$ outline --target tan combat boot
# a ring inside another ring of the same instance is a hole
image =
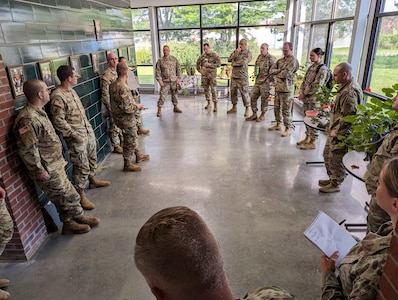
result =
[[[282,128],[282,127],[281,123],[277,123],[277,124],[273,126],[268,128],[269,131],[278,130],[279,132]]]
[[[211,108],[211,106],[210,101],[207,101],[207,105],[205,107],[206,110],[210,108]]]
[[[95,206],[87,197],[83,189],[79,191],[79,192],[81,199],[80,203],[83,209],[86,210],[91,210],[95,208]]]
[[[90,227],[89,225],[85,224],[80,224],[78,223],[74,220],[71,220],[63,222],[62,233],[63,234],[81,234],[89,232],[91,228]]]
[[[119,154],[123,154],[123,148],[121,146],[118,146],[114,147],[114,148],[113,152]]]
[[[282,137],[286,137],[290,135],[290,128],[287,128],[286,126],[285,130],[281,135]]]
[[[157,117],[161,117],[162,116],[161,107],[158,107],[157,116]]]
[[[265,112],[262,112],[260,116],[258,117],[256,121],[259,122],[261,122],[265,120]]]
[[[140,166],[132,164],[129,160],[124,160],[124,171],[129,172],[140,171],[143,169]]]
[[[340,187],[339,185],[334,183],[331,180],[330,184],[319,188],[319,192],[326,193],[331,193],[340,192]]]
[[[9,292],[2,290],[0,290],[0,300],[7,300],[11,298],[11,296]]]
[[[217,101],[216,103],[215,101],[214,106],[213,112],[217,112]]]
[[[296,143],[298,145],[302,145],[306,144],[310,142],[310,137],[309,135],[305,135],[307,136],[302,140]]]
[[[80,224],[86,224],[90,226],[90,228],[92,228],[98,225],[100,221],[100,219],[95,217],[91,217],[83,214],[84,215],[82,215],[78,217],[74,218],[74,222],[75,221]]]
[[[321,186],[325,186],[329,185],[331,181],[330,179],[324,180],[323,181],[322,179],[318,181],[318,185]]]
[[[300,149],[303,150],[311,150],[316,148],[315,141],[314,139],[309,139],[311,140],[307,143],[300,146]]]
[[[89,176],[89,188],[91,189],[99,187],[105,187],[110,185],[110,181],[100,180],[94,175],[95,176]]]
[[[256,121],[257,119],[257,114],[258,113],[254,112],[253,113],[251,116],[246,118],[246,121]]]
[[[228,109],[227,114],[236,113],[237,113],[237,105],[235,104],[233,104],[233,106],[229,111]]]
[[[245,110],[244,117],[248,117],[249,115],[249,107],[246,107]]]
[[[145,134],[145,135],[150,133],[150,130],[145,129],[141,127],[138,127],[137,133],[140,135],[141,134]]]
[[[146,160],[149,160],[150,156],[148,154],[144,154],[140,151],[136,151],[136,163],[139,163]]]
[[[0,279],[0,288],[2,288],[7,287],[10,283],[11,282],[7,279]]]
[[[175,105],[173,111],[173,112],[178,113],[182,113],[182,110],[179,109],[177,105]]]

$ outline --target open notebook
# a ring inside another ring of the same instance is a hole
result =
[[[339,266],[344,258],[350,250],[357,242],[345,229],[323,212],[321,211],[312,223],[304,232],[304,236],[317,246],[326,256],[330,257],[337,250],[341,253],[336,261],[336,266]]]

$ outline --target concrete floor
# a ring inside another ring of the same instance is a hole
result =
[[[111,187],[86,191],[88,196],[96,205],[96,209],[88,214],[102,218],[100,225],[87,234],[62,236],[59,232],[51,234],[35,256],[29,262],[1,263],[0,277],[12,280],[8,290],[15,300],[70,299],[88,300],[123,299],[146,300],[154,299],[143,278],[135,268],[132,255],[135,237],[140,227],[152,214],[167,206],[184,205],[197,211],[205,220],[220,242],[225,260],[225,267],[231,287],[236,297],[243,297],[247,292],[264,285],[277,285],[288,290],[300,299],[310,300],[319,298],[321,281],[320,272],[320,251],[303,237],[303,232],[321,209],[336,220],[363,221],[367,215],[363,209],[365,201],[369,199],[363,183],[349,175],[343,184],[342,192],[333,194],[319,194],[317,181],[326,176],[324,165],[306,165],[306,161],[322,160],[322,151],[325,139],[322,135],[315,150],[302,151],[297,148],[296,142],[304,136],[304,125],[299,122],[290,137],[282,138],[279,133],[266,130],[274,119],[272,110],[267,113],[265,123],[245,122],[243,115],[243,108],[240,102],[238,114],[226,115],[228,100],[220,100],[218,114],[204,109],[204,96],[179,97],[182,114],[173,113],[169,98],[160,119],[156,117],[156,95],[142,95],[141,100],[149,108],[143,112],[144,127],[151,130],[150,136],[140,136],[141,149],[152,156],[150,161],[141,163],[144,171],[135,173],[122,172],[123,160],[121,155],[110,154],[104,162],[99,178],[111,180]],[[293,119],[303,119],[298,113]]]

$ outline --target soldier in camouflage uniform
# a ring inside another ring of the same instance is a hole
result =
[[[62,234],[80,233],[85,233],[89,231],[91,227],[98,225],[100,219],[84,215],[82,207],[80,203],[80,196],[67,177],[65,170],[66,162],[63,156],[61,142],[43,108],[50,99],[49,92],[45,83],[41,80],[34,79],[25,82],[23,88],[27,99],[27,103],[23,109],[19,112],[14,125],[14,133],[17,139],[18,153],[22,159],[28,171],[29,175],[47,195],[49,199],[56,206],[60,219],[63,223]]]
[[[196,69],[201,73],[202,77],[201,76],[202,85],[204,89],[205,96],[207,103],[204,109],[209,109],[211,106],[210,102],[212,98],[214,104],[214,108],[213,112],[217,112],[217,98],[216,93],[217,81],[216,76],[217,78],[217,68],[221,66],[221,61],[219,56],[214,52],[210,48],[209,44],[205,43],[203,46],[204,54],[200,55],[196,63]]]
[[[233,113],[237,113],[238,94],[238,90],[240,91],[242,98],[243,103],[245,107],[245,111],[244,116],[247,117],[249,113],[249,100],[248,65],[252,58],[252,54],[247,47],[247,41],[244,39],[240,39],[239,46],[229,57],[227,62],[231,62],[232,66],[231,84],[230,88],[231,92],[231,101],[233,105],[231,109],[227,111],[227,114]]]
[[[118,79],[111,84],[109,89],[111,102],[111,108],[112,116],[117,126],[122,129],[124,141],[123,147],[124,167],[124,171],[140,171],[142,167],[132,164],[132,157],[135,153],[137,163],[149,159],[149,155],[141,152],[138,147],[136,121],[135,115],[137,110],[143,109],[143,104],[137,104],[126,82],[127,82],[129,69],[126,63],[119,63],[117,66]]]
[[[77,82],[78,77],[73,67],[69,66],[60,66],[57,71],[57,75],[61,82],[60,86],[53,91],[51,95],[51,106],[50,106],[53,124],[56,130],[62,134],[67,144],[71,161],[73,165],[72,178],[72,182],[81,197],[81,204],[84,209],[92,209],[96,206],[87,198],[84,189],[89,178],[90,188],[109,186],[110,182],[98,180],[96,176],[97,160],[96,139],[91,125],[88,120],[83,106],[78,95],[73,89]]]
[[[380,173],[384,163],[388,160],[398,156],[398,122],[384,139],[381,145],[372,158],[370,165],[369,175],[365,182],[368,193],[371,197],[367,220],[367,232],[376,232],[382,224],[390,219],[389,215],[377,204],[376,195],[376,191],[378,184]],[[396,111],[398,111],[398,93],[393,99],[393,103],[392,108]]]
[[[298,97],[303,103],[303,107],[304,115],[307,110],[315,110],[317,102],[315,95],[314,95],[317,91],[318,85],[323,86],[325,85],[328,78],[328,69],[326,65],[319,66],[322,62],[322,57],[324,53],[321,48],[314,48],[310,53],[310,59],[313,64],[309,67],[305,75],[302,83],[300,87],[300,91]],[[306,125],[306,137],[302,140],[296,143],[298,144],[302,150],[312,149],[316,149],[315,142],[318,137],[318,131]]]
[[[146,280],[149,286],[157,299],[181,299],[200,300],[204,299],[221,300],[235,300],[230,289],[223,265],[223,260],[218,242],[204,221],[197,213],[186,207],[178,206],[163,209],[152,216],[141,228],[137,236],[134,254],[135,264]],[[269,286],[258,289],[247,295],[243,299],[251,300],[296,299],[293,295],[282,289],[273,286]]]
[[[0,256],[3,253],[7,244],[11,239],[13,235],[14,229],[14,224],[12,219],[7,209],[5,201],[6,195],[5,190],[0,186]],[[10,283],[8,279],[0,279],[0,300],[5,299],[9,299],[11,294],[1,289],[2,288],[7,287]]]
[[[397,234],[397,229],[398,213],[396,208],[398,205],[398,159],[392,160],[384,167],[380,176],[380,182],[377,191],[377,202],[388,214],[393,222],[388,222],[382,225],[376,233],[371,232],[366,235],[365,238],[352,248],[348,254],[343,258],[342,262],[338,268],[339,279],[335,272],[336,266],[335,261],[338,257],[339,253],[336,251],[329,259],[323,254],[321,258],[323,283],[321,299],[325,300],[340,299],[376,299],[380,278],[384,268],[389,252],[390,245],[393,234]]]
[[[133,96],[137,103],[140,103],[139,100],[140,95],[138,89],[139,85],[136,77],[132,69],[130,68],[129,67],[128,78],[128,85],[130,89]],[[138,134],[149,134],[151,130],[145,129],[143,128],[142,121],[141,111],[145,108],[144,107],[143,105],[139,105],[140,109],[135,112],[135,116],[137,131]],[[122,56],[123,57],[119,57],[119,62],[122,62],[127,64],[127,62],[126,58]]]
[[[161,117],[161,109],[164,104],[166,97],[170,89],[172,97],[172,102],[174,106],[173,112],[178,113],[183,113],[178,107],[177,90],[177,86],[181,79],[181,69],[180,65],[178,61],[175,57],[170,55],[170,48],[166,44],[163,48],[163,52],[164,56],[159,59],[156,64],[156,73],[155,77],[161,87],[160,91],[160,95],[157,106],[158,106],[157,117]]]
[[[103,105],[102,107],[102,111],[105,118],[109,117],[109,131],[110,139],[114,152],[117,153],[122,154],[123,150],[121,146],[122,140],[122,134],[121,129],[116,126],[114,122],[110,113],[111,108],[110,104],[109,87],[111,83],[117,79],[116,67],[118,60],[117,56],[111,52],[107,54],[108,68],[104,72],[102,76],[100,81],[101,87],[101,100]]]
[[[265,114],[268,108],[270,85],[271,80],[268,78],[269,74],[270,67],[276,62],[276,58],[268,52],[268,43],[263,43],[260,48],[260,54],[257,58],[255,64],[255,73],[256,79],[251,94],[251,107],[253,114],[249,117],[246,118],[246,121],[256,121],[260,122],[265,120]],[[261,98],[261,115],[257,118],[257,101],[260,96]]]
[[[344,180],[346,172],[342,162],[342,158],[348,151],[347,146],[340,146],[339,143],[338,136],[347,136],[351,128],[351,124],[343,121],[343,118],[348,115],[352,115],[356,114],[356,106],[361,103],[363,94],[361,88],[352,76],[352,68],[350,64],[344,62],[337,65],[334,70],[334,80],[339,86],[334,104],[332,107],[330,121],[326,132],[328,136],[323,153],[325,166],[329,179],[325,180],[319,180],[320,187],[319,191],[325,193],[332,193],[340,191],[340,185]]]
[[[292,123],[292,118],[291,114],[293,102],[294,90],[295,74],[299,68],[299,62],[293,55],[293,45],[289,42],[283,43],[283,58],[277,60],[275,64],[271,68],[269,78],[275,78],[275,89],[274,112],[276,123],[276,125],[268,128],[268,130],[282,130],[282,116],[285,127],[285,131],[280,135],[283,137],[289,136]]]

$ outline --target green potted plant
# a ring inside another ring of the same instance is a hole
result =
[[[357,114],[344,117],[344,121],[352,124],[352,128],[350,134],[347,136],[338,136],[340,146],[348,146],[349,150],[355,150],[359,152],[365,152],[366,155],[365,160],[370,160],[373,156],[382,142],[384,138],[394,126],[398,120],[398,113],[392,109],[392,97],[394,97],[398,90],[398,83],[389,88],[383,88],[382,91],[388,99],[384,101],[373,97],[367,101],[365,105],[357,105]]]

